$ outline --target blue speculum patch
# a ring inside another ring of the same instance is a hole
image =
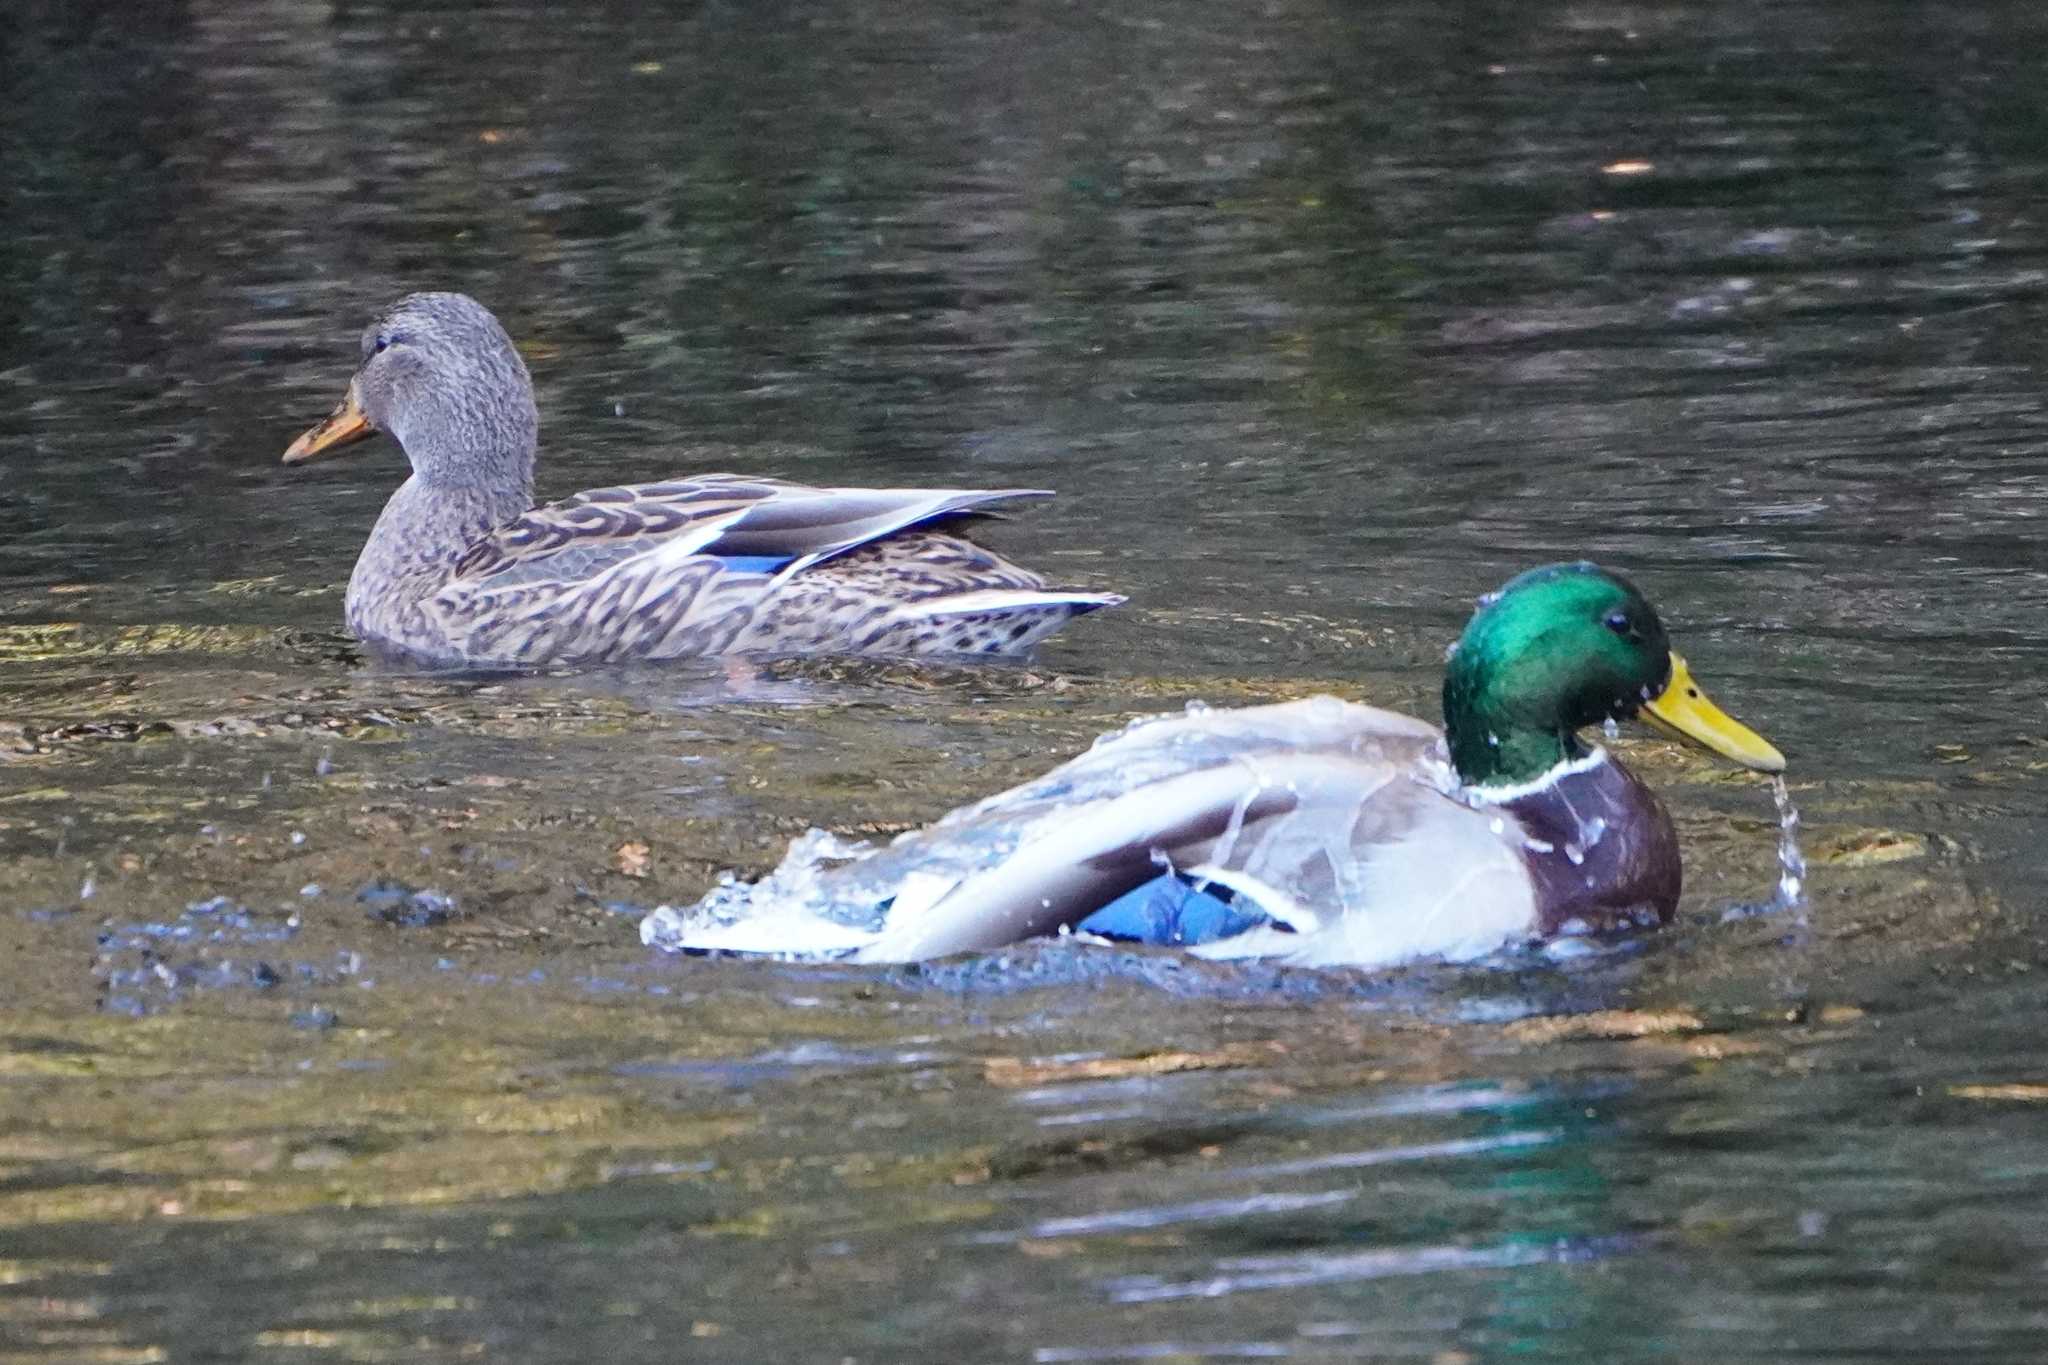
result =
[[[1107,903],[1076,926],[1077,930],[1107,938],[1163,946],[1189,946],[1227,938],[1267,922],[1267,916],[1246,904],[1238,904],[1233,893],[1223,889],[1203,890],[1181,875],[1169,871]]]
[[[761,556],[713,555],[723,562],[729,571],[738,572],[772,574],[792,562],[794,556]]]

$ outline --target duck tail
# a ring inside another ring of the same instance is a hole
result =
[[[1025,653],[1079,615],[1125,603],[1127,599],[1120,594],[1069,589],[990,588],[953,594],[905,608],[901,615],[917,618],[905,624],[918,636],[912,652],[967,655],[1012,655]]]

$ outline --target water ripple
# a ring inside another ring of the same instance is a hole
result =
[[[1566,1135],[1560,1129],[1520,1130],[1493,1136],[1326,1154],[1290,1161],[1232,1168],[1217,1174],[1240,1178],[1275,1178],[1336,1170],[1357,1169],[1395,1163],[1477,1155],[1542,1147],[1556,1143]]]
[[[1105,1285],[1115,1303],[1136,1303],[1195,1298],[1211,1298],[1235,1293],[1458,1271],[1503,1269],[1547,1263],[1564,1263],[1602,1259],[1628,1248],[1629,1243],[1616,1239],[1560,1239],[1549,1243],[1509,1242],[1475,1247],[1451,1245],[1409,1247],[1337,1254],[1313,1253],[1285,1256],[1232,1258],[1216,1261],[1216,1274],[1199,1280],[1169,1281],[1150,1276],[1127,1276],[1111,1280]]]

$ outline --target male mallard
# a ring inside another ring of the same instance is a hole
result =
[[[418,293],[404,297],[363,333],[361,363],[339,408],[287,448],[285,463],[303,462],[383,430],[397,438],[414,470],[382,512],[352,574],[344,603],[350,631],[378,649],[427,662],[525,666],[557,661],[651,659],[744,653],[1019,654],[1076,615],[1124,600],[1118,595],[1047,587],[1041,577],[933,526],[977,515],[992,501],[1050,496],[1044,491],[816,488],[770,479],[714,474],[583,492],[561,503],[536,508],[532,492],[538,420],[530,377],[516,349],[490,311],[461,293]]]
[[[804,842],[761,884],[726,884],[687,913],[660,909],[643,924],[643,938],[666,948],[819,954],[882,963],[986,949],[1071,927],[1152,942],[1183,942],[1212,957],[1263,957],[1303,964],[1383,965],[1425,955],[1464,960],[1528,938],[1665,922],[1679,899],[1681,865],[1673,823],[1651,791],[1603,748],[1579,741],[1582,727],[1636,715],[1755,770],[1782,771],[1781,754],[1702,695],[1649,602],[1621,577],[1584,562],[1530,570],[1482,602],[1446,665],[1443,732],[1420,720],[1327,697],[1231,711],[1201,709],[1138,721],[1041,779],[953,813],[879,851]]]

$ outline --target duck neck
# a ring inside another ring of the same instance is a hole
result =
[[[451,444],[442,441],[421,449],[402,442],[415,472],[411,482],[420,486],[422,496],[431,496],[453,504],[488,503],[501,506],[519,503],[512,516],[533,506],[533,483],[536,449],[531,429],[483,444]]]
[[[1490,787],[1519,786],[1536,782],[1548,774],[1587,756],[1588,751],[1571,735],[1529,730],[1499,731],[1482,725],[1470,731],[1447,731],[1452,760],[1462,782],[1467,786]]]
[[[482,536],[532,508],[531,483],[439,483],[415,473],[396,490],[380,515],[361,558],[377,555],[394,562],[399,560],[440,562],[448,567]]]
[[[536,426],[530,397],[524,404],[497,403],[454,420],[444,413],[422,431],[400,430],[395,432],[415,471],[388,502],[363,557],[381,552],[388,560],[417,559],[451,564],[481,536],[533,507],[533,483],[536,449]]]
[[[1466,658],[1467,650],[1462,647],[1447,666],[1443,698],[1446,740],[1453,764],[1464,785],[1489,787],[1516,786],[1537,781],[1560,766],[1584,758],[1588,752],[1570,727],[1533,718],[1501,670],[1489,668],[1484,658]]]
[[[446,585],[459,558],[480,539],[532,507],[530,483],[432,482],[416,472],[390,497],[358,559],[346,591],[345,612],[350,629],[360,638],[418,651],[439,638],[439,632],[423,620],[422,603]]]
[[[406,454],[422,494],[460,504],[518,505],[508,516],[530,508],[537,450],[538,414],[531,386],[522,371],[476,386],[450,386],[426,399],[417,399],[389,414],[389,430]]]

